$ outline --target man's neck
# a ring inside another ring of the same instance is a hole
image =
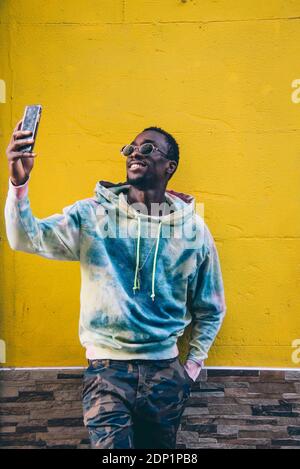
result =
[[[131,185],[128,191],[127,196],[127,200],[128,204],[138,203],[146,205],[149,215],[151,212],[151,204],[161,204],[166,202],[165,191],[166,187],[159,187],[159,188],[143,190],[135,186]]]

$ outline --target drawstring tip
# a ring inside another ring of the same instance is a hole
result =
[[[155,296],[154,292],[153,294],[151,294],[152,301],[154,301],[155,297]]]

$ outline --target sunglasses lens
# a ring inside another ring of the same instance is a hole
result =
[[[142,144],[140,148],[140,152],[141,154],[145,154],[146,155],[151,153],[153,149],[153,145],[150,143],[145,143],[143,144]]]
[[[122,148],[122,152],[124,156],[128,156],[134,151],[134,147],[131,145],[127,145]]]

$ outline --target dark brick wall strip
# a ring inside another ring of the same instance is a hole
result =
[[[78,427],[83,426],[83,422],[82,418],[62,418],[60,419],[52,419],[48,420],[48,426],[51,427]]]
[[[66,373],[58,373],[57,378],[58,379],[82,379],[83,375],[83,373],[74,374]]]
[[[208,377],[214,377],[218,376],[225,377],[223,376],[230,377],[240,377],[259,376],[259,371],[257,370],[227,370],[219,369],[221,370],[212,369],[208,369],[207,372]]]

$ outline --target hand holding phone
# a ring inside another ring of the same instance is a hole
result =
[[[34,138],[36,137],[38,125],[42,107],[40,105],[36,106],[26,106],[23,119],[18,122],[15,128],[8,146],[6,152],[8,159],[10,181],[15,185],[21,185],[26,182],[33,167],[35,155],[37,154],[32,152],[33,147],[35,142]],[[34,110],[31,108],[37,108]]]

